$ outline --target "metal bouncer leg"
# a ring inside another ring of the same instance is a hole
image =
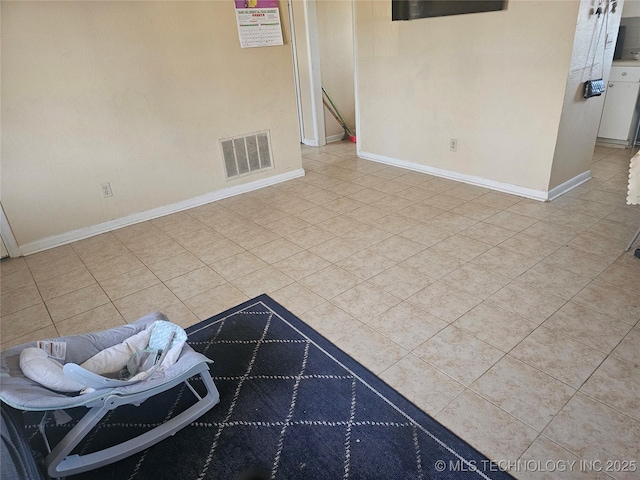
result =
[[[625,251],[629,251],[632,246],[636,240],[640,235],[640,227],[636,232],[634,236],[632,238]]]
[[[102,405],[91,407],[89,411],[67,434],[46,458],[47,473],[54,478],[58,478],[83,472],[104,466],[130,456],[155,444],[178,431],[208,411],[219,402],[219,394],[205,364],[194,371],[190,369],[190,374],[166,385],[161,389],[154,389],[127,397],[112,395],[106,398]],[[196,396],[198,401],[186,410],[159,426],[138,436],[119,444],[93,453],[82,455],[68,455],[77,446],[109,411],[126,404],[138,404],[152,396],[172,388],[181,382],[185,382]],[[188,379],[196,374],[200,376],[207,390],[207,394],[201,398],[188,383]]]

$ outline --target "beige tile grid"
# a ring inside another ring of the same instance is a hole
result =
[[[131,226],[1,264],[1,348],[36,339],[99,330],[132,321],[153,310],[163,311],[174,321],[186,327],[261,293],[266,292],[434,417],[520,478],[559,478],[543,464],[565,467],[566,478],[638,478],[638,472],[622,471],[626,462],[639,462],[640,427],[640,261],[622,250],[640,222],[640,208],[625,205],[629,151],[596,147],[590,181],[553,202],[543,203],[356,158],[353,144],[342,142],[321,148],[302,147],[306,177]],[[588,461],[616,462],[609,471],[599,471]]]

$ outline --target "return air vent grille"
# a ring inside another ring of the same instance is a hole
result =
[[[271,149],[268,131],[248,135],[230,138],[220,140],[227,179],[233,179],[245,175],[272,168],[273,167]]]

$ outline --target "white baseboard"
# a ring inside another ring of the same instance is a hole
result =
[[[519,186],[491,180],[447,170],[423,165],[407,161],[361,151],[358,151],[358,156],[365,159],[436,176],[465,183],[484,187],[501,192],[512,194],[540,201],[547,201],[549,198],[547,191],[531,189]]]
[[[57,235],[50,236],[24,245],[19,246],[20,255],[28,255],[87,238],[134,224],[150,220],[170,214],[178,212],[233,196],[249,192],[306,175],[304,169],[298,169],[290,172],[243,184],[221,189],[201,196],[142,212],[129,215],[110,221],[72,231]]]
[[[344,138],[344,133],[340,134],[334,135],[327,137],[326,138],[326,142],[327,144],[340,141]]]
[[[591,169],[570,179],[558,186],[551,189],[548,193],[548,200],[553,200],[573,189],[583,184],[591,179]]]

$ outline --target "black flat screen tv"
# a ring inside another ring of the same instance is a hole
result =
[[[505,10],[507,1],[505,0],[392,0],[392,20],[410,20],[422,18],[464,14]]]

